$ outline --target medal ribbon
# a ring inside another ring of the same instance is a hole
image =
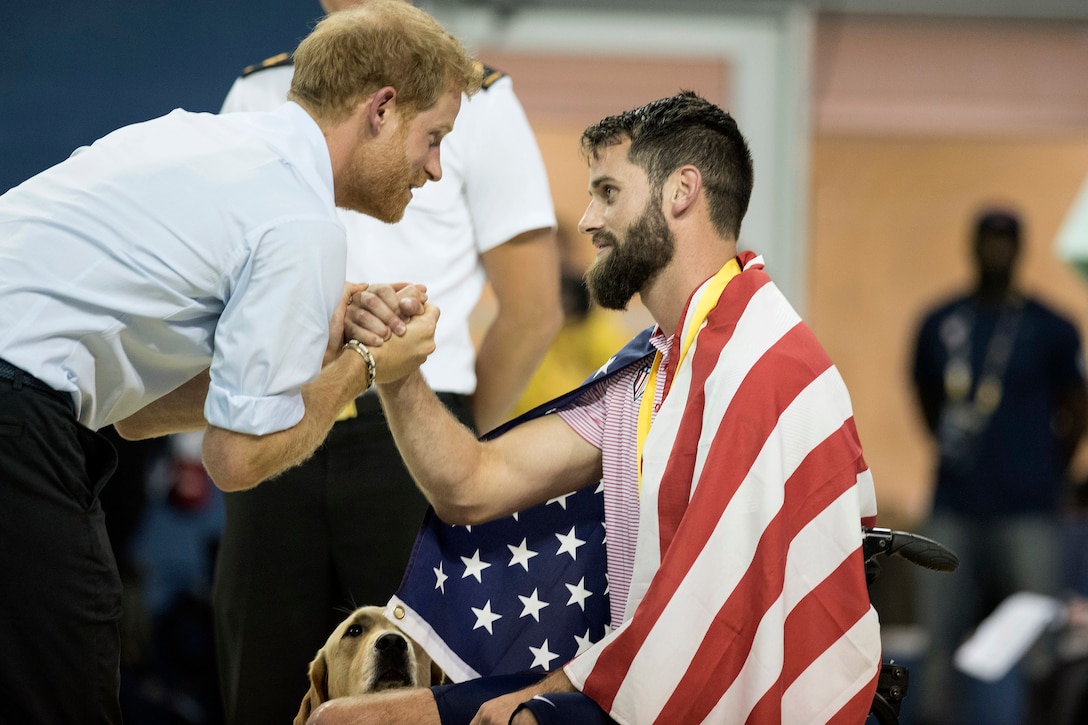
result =
[[[697,334],[702,329],[711,310],[715,308],[727,284],[742,271],[738,259],[732,258],[704,285],[704,289],[697,302],[689,324],[683,337],[679,355],[676,359],[676,364],[670,367],[675,372],[682,365]],[[656,384],[662,361],[662,355],[659,350],[655,355],[643,394],[639,411],[637,433],[637,455],[638,491],[641,496],[643,450],[653,419]],[[666,379],[663,400],[668,390],[670,380]],[[685,330],[682,329],[677,331],[677,339]]]

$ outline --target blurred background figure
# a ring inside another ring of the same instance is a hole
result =
[[[564,258],[561,267],[561,298],[563,313],[563,325],[534,373],[514,409],[514,415],[518,415],[577,387],[629,341],[633,333],[622,324],[620,312],[606,310],[592,303],[584,278],[584,270],[576,259]],[[563,229],[562,224],[559,231],[560,249],[565,250],[578,243],[589,244],[587,239]]]
[[[1068,482],[1067,467],[1085,428],[1086,398],[1083,353],[1079,334],[1071,322],[1016,286],[1015,276],[1022,239],[1021,219],[1008,210],[986,209],[976,218],[971,245],[976,276],[974,287],[926,313],[915,340],[913,378],[922,417],[936,445],[934,498],[924,533],[958,552],[961,568],[950,578],[923,573],[918,578],[918,615],[931,637],[923,674],[921,706],[925,723],[1024,723],[1028,684],[1024,666],[993,685],[965,681],[952,667],[952,653],[972,627],[1006,596],[1022,590],[1057,596],[1061,574],[1060,513]]]
[[[427,382],[462,422],[482,433],[504,422],[561,324],[555,211],[542,157],[509,76],[481,65],[483,90],[463,102],[453,130],[441,143],[442,180],[417,189],[402,221],[392,226],[355,213],[340,212],[348,233],[348,276],[350,281],[422,283],[442,314],[435,339],[436,349],[422,369]],[[357,605],[384,604],[398,587],[426,507],[390,435],[374,390],[355,399],[312,460],[257,489],[226,495],[226,522],[216,564],[213,598],[219,676],[227,723],[234,725],[291,722],[308,687],[308,664],[345,613]],[[290,54],[283,54],[248,69],[234,83],[223,105],[223,113],[268,110],[284,103],[293,72]],[[470,316],[487,283],[495,295],[495,313],[476,350],[470,329]],[[367,0],[322,0],[323,10],[332,13]]]
[[[121,707],[127,722],[155,725],[217,725],[223,721],[212,626],[211,585],[214,562],[224,522],[224,495],[212,482],[200,462],[201,434],[187,433],[156,440],[160,448],[151,459],[145,482],[146,504],[141,521],[133,536],[130,557],[139,576],[131,584],[126,580],[123,644],[131,641],[130,656],[122,658]]]

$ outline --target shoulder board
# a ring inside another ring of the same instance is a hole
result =
[[[293,55],[290,53],[281,53],[264,60],[259,63],[248,66],[241,72],[243,78],[261,70],[293,64]]]
[[[476,62],[482,76],[481,90],[486,90],[496,82],[507,75],[506,73],[481,63]]]

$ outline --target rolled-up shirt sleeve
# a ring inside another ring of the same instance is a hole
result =
[[[205,417],[211,425],[243,433],[262,435],[294,427],[305,413],[300,387],[317,377],[329,337],[329,321],[342,293],[345,277],[345,234],[342,226],[325,218],[283,220],[251,233],[242,259],[237,260],[236,272],[216,330],[210,374],[211,382],[205,405]]]

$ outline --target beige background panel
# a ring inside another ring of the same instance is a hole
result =
[[[819,138],[814,145],[809,321],[842,372],[851,391],[860,434],[876,480],[882,525],[910,526],[929,506],[931,451],[912,398],[909,376],[912,336],[925,307],[972,281],[967,247],[971,218],[980,203],[1009,202],[1021,210],[1025,223],[1025,245],[1020,276],[1026,287],[1074,319],[1088,338],[1088,288],[1054,253],[1052,240],[1088,168],[1088,136],[1061,139],[873,139],[842,137]]]
[[[513,53],[484,48],[478,54],[487,64],[507,73],[512,77],[520,101],[533,124],[570,125],[580,130],[605,117],[687,89],[694,90],[717,103],[724,103],[728,95],[729,68],[718,59],[679,58],[666,60],[655,58],[527,53]]]
[[[850,17],[822,15],[817,25],[813,71],[814,123],[817,132],[886,133],[1036,133],[1040,130],[1075,131],[1088,127],[1088,34],[1088,25],[1075,22],[933,18]]]

